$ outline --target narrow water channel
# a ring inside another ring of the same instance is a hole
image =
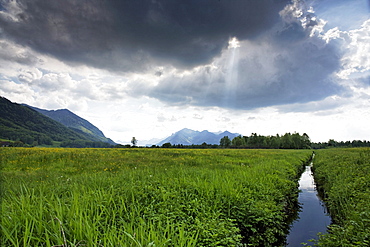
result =
[[[289,234],[287,238],[287,246],[291,247],[302,246],[302,243],[306,243],[306,246],[313,246],[313,243],[308,240],[313,239],[318,239],[317,234],[318,232],[325,233],[328,225],[331,223],[331,219],[327,212],[325,207],[323,203],[319,197],[317,193],[314,180],[311,169],[312,163],[308,166],[306,166],[306,170],[302,175],[299,182],[299,186],[300,192],[298,198],[299,203],[301,207],[301,212],[300,210],[297,220],[293,224]]]

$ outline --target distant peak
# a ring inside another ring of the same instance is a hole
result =
[[[185,128],[184,128],[181,130],[177,132],[185,132],[189,133],[189,132],[193,133],[194,132],[199,132],[191,129]]]
[[[57,111],[62,112],[68,112],[72,113],[70,110],[66,109],[56,109],[58,110],[53,110],[57,112]]]
[[[188,128],[184,128],[179,131],[195,131]]]

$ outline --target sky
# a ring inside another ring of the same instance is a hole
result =
[[[0,0],[0,95],[14,102],[27,104],[49,110],[68,109],[89,121],[103,131],[106,136],[119,143],[129,143],[134,136],[141,145],[155,143],[155,139],[162,139],[184,128],[217,132],[226,130],[248,136],[252,133],[271,135],[297,132],[301,134],[307,133],[313,142],[360,140],[370,140],[370,0],[364,0],[161,0],[103,0]]]

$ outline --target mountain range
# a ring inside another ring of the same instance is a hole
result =
[[[224,137],[224,136],[228,136],[231,141],[234,137],[241,135],[236,133],[231,133],[227,131],[222,132],[220,133],[216,133],[210,132],[206,130],[200,131],[196,131],[189,129],[185,128],[168,137],[156,144],[159,146],[163,145],[165,143],[170,143],[173,145],[181,144],[186,145],[193,145],[191,144],[199,145],[203,143],[212,144],[220,144],[220,139]]]
[[[54,120],[77,132],[82,133],[89,136],[96,141],[106,142],[113,145],[117,144],[110,139],[105,137],[102,131],[88,121],[80,117],[67,109],[49,110],[40,109],[35,107],[26,105],[28,107]]]
[[[113,141],[105,137],[101,131],[86,120],[79,117],[68,110],[49,111],[28,106],[14,103],[3,97],[0,97],[0,138],[5,140],[20,141],[26,144],[33,145],[55,145],[56,143],[69,142],[78,142],[82,143],[93,142],[104,142],[110,144],[114,144]]]
[[[4,140],[19,141],[29,145],[62,145],[62,143],[68,143],[74,147],[78,144],[78,147],[91,146],[88,142],[105,143],[111,145],[115,145],[116,143],[104,136],[103,132],[88,121],[80,117],[67,109],[51,110],[46,110],[23,104],[14,103],[5,98],[0,96],[0,139]],[[198,131],[185,128],[160,141],[156,140],[156,145],[160,146],[167,142],[173,145],[183,144],[181,145],[199,145],[203,143],[212,144],[219,144],[222,137],[227,136],[231,139],[241,134],[227,132],[215,133],[206,130]],[[93,145],[93,147],[101,147],[97,146]]]

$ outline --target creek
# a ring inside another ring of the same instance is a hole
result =
[[[299,193],[298,200],[300,207],[300,211],[297,219],[293,223],[289,234],[287,238],[287,246],[291,247],[302,246],[313,246],[314,243],[308,240],[314,239],[318,240],[318,232],[326,233],[327,227],[331,222],[331,218],[328,214],[325,206],[321,200],[317,192],[311,168],[312,167],[312,163],[307,166],[301,177],[299,181]],[[305,245],[301,244],[305,242]]]

